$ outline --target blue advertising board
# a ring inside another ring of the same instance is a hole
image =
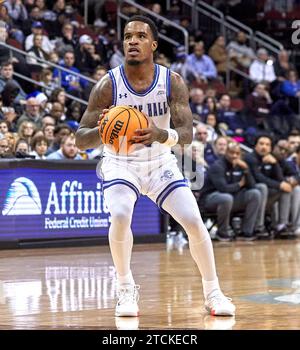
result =
[[[110,223],[110,215],[104,200],[100,180],[96,174],[95,168],[87,168],[83,166],[73,169],[65,169],[62,164],[48,168],[42,165],[48,163],[39,161],[40,166],[29,167],[25,165],[13,167],[0,168],[0,240],[50,239],[78,237],[92,237],[107,236]],[[135,207],[132,224],[132,230],[135,236],[156,235],[161,234],[161,226],[160,213],[155,204],[146,197],[141,197]]]

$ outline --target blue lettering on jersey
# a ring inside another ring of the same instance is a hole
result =
[[[150,117],[156,116],[160,116],[166,114],[168,109],[167,102],[160,102],[156,103],[147,103],[147,110],[145,113]],[[143,111],[143,106],[141,105],[128,105],[131,107],[138,109],[139,111]]]
[[[151,103],[149,103],[147,104],[148,110],[148,116],[151,117],[152,117],[152,107]]]
[[[129,105],[129,106],[139,110],[141,112],[143,110],[142,105]]]
[[[152,104],[153,106],[153,114],[154,116],[158,116],[157,106],[158,105],[154,103]]]
[[[122,97],[127,98],[127,93],[121,94],[120,92],[119,97],[119,99],[124,98]]]

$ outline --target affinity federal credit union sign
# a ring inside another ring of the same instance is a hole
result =
[[[15,168],[11,169],[0,169],[0,239],[25,239],[81,237],[107,235],[110,223],[110,215],[104,200],[101,182],[97,176],[95,170],[77,170],[30,168]],[[135,208],[132,224],[132,228],[134,235],[160,234],[160,214],[155,204],[145,197],[140,197]]]

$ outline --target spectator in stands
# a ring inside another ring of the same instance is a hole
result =
[[[53,78],[53,73],[51,69],[46,68],[41,71],[41,75],[40,82],[43,86],[42,90],[48,97],[49,98],[52,92],[55,88],[58,88],[58,84]]]
[[[56,124],[56,120],[50,115],[45,115],[42,119],[42,128],[43,128],[47,125],[51,125],[55,126]]]
[[[215,140],[214,145],[214,151],[217,156],[224,156],[226,153],[227,148],[228,144],[228,138],[224,136],[220,136]]]
[[[187,82],[189,81],[189,77],[190,73],[188,72],[186,60],[188,56],[188,55],[184,46],[178,46],[176,49],[176,54],[175,58],[176,58],[175,62],[172,63],[170,67],[171,70],[181,75],[183,79]]]
[[[216,98],[215,97],[207,96],[206,94],[206,97],[204,101],[204,109],[203,109],[201,117],[205,119],[206,119],[207,115],[211,113],[213,114],[217,114],[218,110],[218,103]]]
[[[0,112],[0,118],[2,118],[9,126],[9,131],[16,131],[16,128],[15,121],[17,117],[17,114],[14,108],[12,107],[1,107]]]
[[[208,52],[209,55],[213,60],[215,62],[218,74],[219,75],[225,80],[228,61],[228,56],[225,44],[225,39],[223,35],[219,35],[213,44],[210,48]]]
[[[35,5],[39,10],[42,18],[44,18],[44,17],[47,13],[49,11],[46,5],[46,0],[35,0]]]
[[[295,165],[297,163],[292,163],[288,161],[289,148],[288,147],[288,140],[279,140],[275,146],[273,152],[273,154],[277,160],[282,169],[283,174],[284,178],[292,187],[292,191],[290,199],[290,202],[283,201],[281,204],[282,198],[280,200],[279,205],[279,209],[283,211],[282,218],[287,227],[289,224],[289,219],[291,216],[291,223],[290,230],[293,234],[297,229],[300,229],[297,224],[300,220],[300,185],[300,174],[298,174]]]
[[[247,44],[247,37],[245,33],[241,31],[237,33],[236,41],[235,39],[228,44],[227,49],[231,63],[238,68],[244,71],[246,70],[247,71],[250,66],[252,62],[255,58],[255,54],[251,47]]]
[[[154,60],[155,63],[161,65],[165,67],[170,68],[171,64],[169,59],[165,54],[161,52],[157,52],[156,55],[156,56]]]
[[[66,95],[65,90],[64,88],[59,87],[52,91],[50,98],[50,102],[59,102],[64,108],[65,113],[66,111],[66,103],[67,99]]]
[[[248,127],[252,126],[259,129],[266,131],[270,131],[269,121],[270,115],[270,109],[272,102],[272,100],[268,91],[264,83],[258,83],[251,94],[247,96],[245,103],[245,109],[247,116],[247,125]]]
[[[217,123],[217,118],[215,114],[211,113],[209,113],[206,117],[206,118],[205,122],[207,127],[208,135],[207,141],[210,142],[214,142],[217,138],[219,133],[220,133]]]
[[[54,141],[54,135],[55,125],[49,124],[47,124],[43,126],[42,130],[48,142],[48,145],[53,145]],[[48,153],[48,150],[47,151]]]
[[[45,136],[35,136],[34,138],[33,136],[31,143],[31,147],[32,151],[29,153],[34,156],[35,156],[35,159],[46,159],[46,157],[45,155],[47,151],[48,147],[48,141]]]
[[[9,158],[13,157],[12,153],[10,151],[9,144],[7,138],[6,139],[2,133],[1,135],[1,129],[0,131],[0,158]]]
[[[61,84],[62,86],[68,93],[78,97],[81,97],[82,90],[87,84],[87,80],[86,80],[82,78],[77,75],[61,70],[60,72],[56,67],[53,74],[54,78],[58,78],[60,74],[61,76]],[[72,71],[75,73],[80,73],[78,69],[74,66],[75,61],[75,57],[73,52],[72,51],[69,51],[65,52],[64,57],[63,64],[61,64],[62,67]]]
[[[48,149],[46,155],[48,155],[60,149],[61,140],[62,140],[64,136],[66,136],[70,135],[72,131],[70,127],[68,125],[64,124],[59,124],[54,128],[53,135],[54,133],[54,138],[52,143],[50,147]],[[45,135],[47,139],[49,139],[46,134],[46,128],[44,128]],[[52,126],[51,126],[52,128],[54,127]]]
[[[30,145],[32,137],[33,134],[36,129],[36,127],[34,123],[30,121],[26,121],[26,120],[21,123],[20,124],[18,130],[18,135],[20,139],[22,139],[26,140],[29,145]]]
[[[300,203],[295,203],[296,199],[294,195],[292,198],[291,209],[292,225],[294,228],[294,234],[299,237],[300,233]],[[292,156],[288,157],[288,159],[287,160],[292,167],[296,173],[298,178],[300,177],[300,146],[298,146]]]
[[[214,152],[212,145],[207,141],[208,137],[208,133],[206,125],[200,122],[196,127],[195,140],[201,142],[204,146],[204,159],[208,166],[211,166],[217,159],[217,157]]]
[[[300,146],[300,133],[298,130],[294,130],[288,135],[288,139],[289,155],[290,156],[294,157],[296,155],[295,153],[296,149]]]
[[[209,80],[215,79],[217,77],[217,73],[216,68],[214,63],[210,57],[204,54],[205,50],[203,41],[199,41],[201,42],[196,43],[194,47],[194,52],[187,57],[187,70],[194,73],[193,82],[200,84]]]
[[[109,58],[111,57],[112,53],[112,39],[107,28],[107,23],[105,26],[99,27],[98,28],[96,32],[97,36],[96,45],[96,52],[99,54],[103,61],[103,65],[107,66],[109,62]]]
[[[289,54],[286,50],[282,50],[278,53],[278,57],[274,64],[274,69],[276,77],[279,82],[283,82],[286,78],[288,76],[288,72],[293,69],[294,69],[294,65],[289,61]]]
[[[15,24],[20,26],[21,28],[23,23],[23,22],[27,20],[28,16],[28,14],[25,6],[24,5],[21,0],[7,0],[5,5],[8,11],[9,16],[12,18]]]
[[[0,93],[2,92],[7,82],[11,81],[19,88],[19,92],[17,96],[16,97],[16,101],[19,102],[22,100],[25,100],[26,96],[26,94],[23,90],[19,83],[14,79],[13,78],[14,70],[13,65],[11,61],[2,62],[0,74]]]
[[[299,108],[300,88],[300,82],[297,71],[292,69],[288,71],[288,75],[286,80],[284,80],[281,86],[281,90],[284,95],[288,97],[290,106],[296,114],[299,114]]]
[[[109,63],[110,68],[112,69],[124,63],[124,56],[123,52],[122,43],[118,41],[114,41],[112,45],[113,52],[110,58]]]
[[[21,44],[23,44],[24,39],[24,35],[22,31],[21,29],[20,31],[19,25],[15,25],[13,20],[9,15],[8,10],[5,3],[4,4],[0,6],[0,20],[5,22],[6,23],[8,32],[10,37],[14,38],[16,40]]]
[[[270,136],[261,134],[257,138],[255,144],[255,148],[254,152],[250,154],[246,154],[245,159],[248,164],[253,176],[258,183],[262,183],[267,185],[268,189],[267,197],[266,212],[270,214],[275,202],[281,200],[281,204],[286,203],[280,209],[287,207],[291,197],[292,187],[284,178],[282,170],[275,157],[271,154],[272,150],[272,140]],[[284,210],[279,210],[279,219],[273,217],[272,220],[273,227],[279,235],[287,229],[285,222],[285,214]]]
[[[81,104],[80,103],[76,101],[72,101],[70,105],[69,106],[67,113],[67,119],[65,120],[65,124],[66,123],[73,121],[79,122],[82,116]]]
[[[52,51],[49,55],[49,62],[51,62],[51,63],[59,65],[59,56],[57,52],[58,51]]]
[[[74,29],[73,25],[69,22],[67,22],[63,24],[62,31],[62,36],[56,40],[56,49],[58,53],[62,56],[65,52],[66,51],[75,51],[76,48],[78,44],[78,38],[74,33]]]
[[[27,32],[31,32],[32,24],[35,22],[45,21],[46,18],[44,17],[42,12],[38,6],[32,5],[34,6],[30,6],[29,11],[29,17],[27,21],[26,22],[25,31]]]
[[[30,72],[26,63],[26,61],[22,54],[17,53],[19,52],[12,51],[4,46],[0,45],[0,64],[1,66],[3,62],[11,61],[13,63],[15,71],[24,75],[28,77],[31,77]],[[6,43],[8,36],[7,30],[5,22],[1,21],[0,22],[0,42]],[[25,91],[27,91],[26,89],[31,87],[31,86],[23,82],[22,86]],[[13,57],[10,56],[12,55]]]
[[[52,118],[56,121],[56,124],[58,124],[66,119],[66,117],[64,113],[64,107],[61,103],[57,102],[53,102],[51,110],[50,109],[50,114]]]
[[[228,127],[227,134],[230,136],[234,136],[243,135],[243,124],[239,116],[231,107],[231,97],[227,94],[223,94],[220,99],[219,103],[219,107],[217,111],[217,119],[218,123],[223,123],[227,125]]]
[[[0,120],[0,132],[3,136],[4,135],[9,132],[9,124],[8,122],[4,120]]]
[[[32,71],[40,73],[42,70],[48,68],[48,64],[39,61],[38,58],[42,59],[42,60],[46,61],[48,60],[48,56],[46,52],[42,49],[42,35],[36,34],[35,33],[33,40],[33,45],[31,48],[28,52],[27,61],[27,63]]]
[[[215,162],[209,169],[205,181],[204,186],[201,192],[200,200],[205,209],[213,212],[217,211],[217,220],[218,230],[216,234],[217,239],[224,241],[229,241],[233,238],[230,229],[230,214],[241,210],[245,213],[242,222],[242,233],[240,238],[244,240],[251,241],[256,239],[254,232],[255,224],[261,204],[261,196],[259,190],[255,188],[255,181],[248,167],[247,163],[242,160],[240,145],[235,142],[229,142],[225,155]]]
[[[29,145],[27,141],[23,139],[19,139],[16,143],[15,147],[15,151],[14,153],[16,158],[34,158],[34,157],[29,155],[30,149]]]
[[[2,103],[3,107],[9,107],[9,110],[6,111],[12,111],[12,109],[17,113],[15,114],[19,115],[23,109],[21,103],[21,99],[19,102],[16,98],[20,92],[18,85],[16,85],[14,81],[8,81],[4,87],[3,91],[1,93]]]
[[[22,122],[25,121],[32,121],[39,129],[42,125],[42,113],[40,109],[40,104],[36,98],[35,97],[31,97],[27,99],[26,104],[25,111],[18,120],[17,123],[17,127],[19,127]]]
[[[192,88],[190,91],[190,107],[193,114],[197,114],[199,116],[199,120],[203,115],[204,110],[205,106],[204,105],[205,95],[202,89],[198,88]]]
[[[249,69],[249,73],[251,80],[252,80],[256,83],[271,83],[275,81],[276,79],[273,62],[269,57],[267,50],[263,48],[260,48],[257,52],[257,57],[251,64]]]
[[[205,94],[207,98],[213,98],[216,102],[217,96],[217,90],[213,87],[208,85],[205,91]]]
[[[32,33],[28,36],[26,37],[25,42],[25,50],[28,51],[34,46],[34,36],[36,35],[40,35],[41,37],[41,43],[40,47],[46,54],[50,54],[54,49],[54,45],[50,41],[48,36],[43,34],[43,27],[42,22],[38,21],[34,21],[36,22],[33,22],[31,27]]]
[[[5,138],[8,140],[9,148],[9,152],[12,154],[14,154],[15,147],[16,141],[16,137],[14,133],[10,132],[9,132],[5,134]]]
[[[103,66],[97,66],[95,69],[91,78],[97,81],[99,81],[102,77],[106,75],[107,71],[107,69]],[[91,82],[88,82],[83,92],[83,100],[84,98],[87,102],[89,97],[89,96],[93,87],[95,84]]]
[[[78,149],[75,143],[75,138],[74,134],[70,134],[70,135],[64,137],[61,141],[61,146],[59,150],[48,155],[46,159],[57,160],[82,160],[82,158],[78,153]]]
[[[91,55],[89,51],[89,47],[93,45],[93,39],[88,35],[85,34],[79,37],[79,45],[75,50],[75,65],[79,70],[82,74],[90,75],[94,70],[100,63],[100,56],[96,59]]]

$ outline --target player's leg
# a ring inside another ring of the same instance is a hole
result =
[[[205,305],[212,315],[234,315],[235,311],[235,306],[231,303],[229,299],[224,296],[220,289],[219,283],[216,271],[215,262],[212,243],[208,232],[202,220],[197,203],[191,191],[188,187],[177,187],[160,202],[160,206],[177,220],[185,230],[188,235],[189,239],[190,252],[198,267],[202,276],[202,280],[205,300]]]
[[[137,306],[138,296],[137,287],[135,284],[130,267],[131,255],[133,243],[133,235],[130,227],[131,223],[134,206],[137,199],[137,193],[127,186],[122,184],[117,184],[109,187],[105,188],[104,193],[105,201],[111,215],[111,223],[109,231],[109,243],[113,261],[117,272],[118,293],[119,299],[116,308],[116,316],[138,316],[138,304]]]

